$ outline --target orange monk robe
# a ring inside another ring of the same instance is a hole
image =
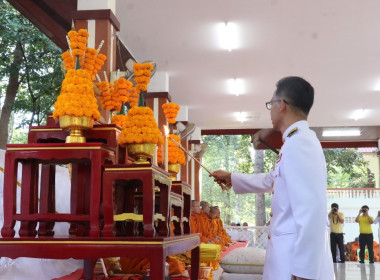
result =
[[[215,218],[217,219],[214,219],[218,229],[218,235],[222,237],[223,240],[225,245],[226,245],[231,242],[231,238],[230,237],[227,233],[223,226],[223,223],[221,219],[219,218]]]
[[[196,214],[192,213],[191,216],[190,223],[191,229],[191,233],[200,233],[200,241],[204,243],[206,243],[208,242],[208,238],[202,234],[206,231],[202,229],[204,228],[204,226],[202,221],[201,220],[201,214]]]
[[[358,249],[360,249],[359,243],[357,244],[354,242],[352,242],[351,245],[351,259],[349,260],[354,261],[358,261],[357,252]]]
[[[135,274],[146,275],[146,269],[150,268],[150,264],[148,259],[146,258],[133,258],[121,257],[120,260],[120,265],[124,273],[129,274]],[[172,275],[183,274],[185,270],[185,264],[179,260],[174,257],[176,256],[171,256],[166,258],[166,261],[169,265],[169,275]]]
[[[209,216],[207,214],[201,213],[200,215],[199,213],[199,218],[200,232],[203,236],[205,238],[209,241],[209,240],[213,240],[214,236],[211,228],[212,226],[211,220]]]

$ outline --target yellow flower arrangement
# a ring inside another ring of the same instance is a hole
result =
[[[133,107],[137,106],[139,98],[140,92],[140,91],[133,87],[134,88],[131,88],[129,96],[128,101],[131,107]]]
[[[60,116],[68,115],[75,116],[84,116],[93,118],[95,120],[99,120],[100,116],[98,109],[97,101],[94,95],[93,87],[91,79],[89,73],[81,69],[76,70],[70,69],[66,74],[64,81],[62,82],[62,86],[60,94],[57,99],[54,105],[55,109],[52,116],[56,119],[59,119]]]
[[[126,120],[126,117],[128,116],[121,114],[117,115],[116,115],[111,118],[111,123],[114,124],[118,125],[119,127],[123,127],[123,125]]]
[[[93,87],[93,80],[97,71],[101,68],[104,63],[106,56],[98,53],[101,45],[98,50],[87,47],[87,39],[89,35],[85,29],[81,29],[77,31],[73,30],[69,31],[67,38],[70,50],[62,53],[62,58],[67,71],[64,79],[62,83],[61,91],[54,105],[55,109],[53,113],[53,117],[58,120],[60,116],[68,115],[73,116],[84,116],[99,120],[100,116],[98,109],[97,101],[94,94]]]
[[[120,146],[124,146],[127,144],[132,144],[151,143],[161,145],[163,141],[160,130],[158,129],[156,121],[153,115],[153,111],[148,107],[132,107],[128,112],[125,120],[123,124],[123,128],[118,142]]]
[[[74,29],[68,32],[68,36],[70,40],[70,47],[72,51],[72,53],[74,57],[79,56],[79,58],[81,58],[86,50],[87,39],[89,35],[87,31],[83,29],[80,29],[77,33]]]
[[[94,80],[97,73],[102,67],[106,59],[105,55],[98,53],[101,47],[100,45],[98,50],[92,48],[88,48],[86,45],[89,34],[85,29],[81,29],[77,32],[74,30],[69,31],[67,37],[70,50],[62,54],[62,57],[66,70],[74,69],[75,67],[76,57],[80,65],[80,68],[85,70],[91,74],[91,79]]]
[[[107,109],[111,111],[117,111],[119,112],[123,103],[127,102],[130,94],[129,92],[131,89],[132,83],[128,81],[124,78],[120,78],[114,82],[114,84],[104,81],[95,84],[100,89],[101,93],[99,97],[102,105],[102,109]]]
[[[173,124],[174,123],[176,122],[176,118],[180,109],[180,106],[174,103],[166,103],[162,105],[162,107],[164,111],[165,117],[167,118],[168,122]]]
[[[114,82],[114,90],[116,90],[119,97],[120,101],[124,103],[128,102],[128,99],[130,94],[130,90],[132,87],[132,82],[128,81],[124,78],[120,78]]]
[[[136,89],[137,89],[141,91],[147,91],[148,87],[149,86],[147,86],[150,81],[151,74],[152,74],[151,70],[153,70],[154,66],[150,63],[136,63],[133,65],[134,71],[134,76],[135,76],[134,80],[136,83]]]
[[[182,165],[186,165],[186,158],[184,153],[182,149],[180,149],[169,137],[168,146],[168,163],[170,164],[174,164],[178,163]],[[159,147],[157,154],[157,162],[162,164],[163,160],[163,159],[161,147]],[[170,134],[170,137],[174,139],[176,142],[180,143],[180,138],[179,136],[174,134]]]

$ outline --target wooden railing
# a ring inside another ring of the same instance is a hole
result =
[[[380,188],[328,188],[327,191],[327,195],[328,199],[344,198],[361,199],[367,199],[380,198]]]

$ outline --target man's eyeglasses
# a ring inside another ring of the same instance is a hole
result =
[[[270,110],[271,110],[272,106],[272,103],[276,102],[280,102],[282,100],[280,99],[274,99],[276,100],[272,100],[270,101],[265,103],[267,109]],[[289,104],[286,100],[282,99],[283,100],[285,104],[289,105]]]

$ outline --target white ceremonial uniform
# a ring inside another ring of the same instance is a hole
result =
[[[326,164],[322,148],[314,132],[310,130],[307,121],[300,121],[289,126],[283,134],[284,142],[274,170],[266,174],[232,174],[232,185],[236,194],[249,193],[260,193],[269,192],[273,189],[271,213],[272,215],[265,263],[263,280],[290,280],[292,275],[308,279],[329,280],[335,279],[326,221],[327,212],[326,207],[327,203],[326,190],[327,185]]]
[[[380,217],[378,216],[374,219],[373,224],[379,224],[378,233],[379,243],[380,241]]]

